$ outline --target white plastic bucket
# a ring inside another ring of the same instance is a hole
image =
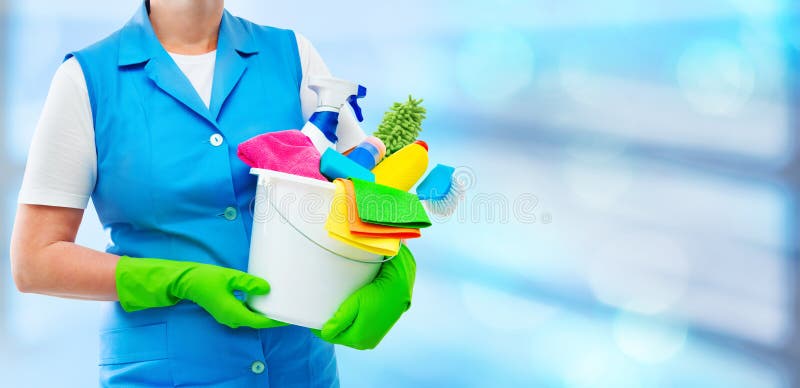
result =
[[[374,279],[384,257],[355,248],[329,237],[325,224],[334,195],[335,187],[332,183],[274,171],[254,168],[250,173],[258,176],[248,273],[267,279],[272,289],[267,295],[249,297],[248,302],[251,308],[279,321],[311,328],[318,329],[333,315],[343,301],[354,292]]]

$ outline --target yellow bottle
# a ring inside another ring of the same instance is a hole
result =
[[[413,143],[406,146],[385,159],[372,170],[375,176],[376,183],[402,190],[407,191],[421,178],[427,169],[428,163],[428,145],[423,141],[418,140]]]

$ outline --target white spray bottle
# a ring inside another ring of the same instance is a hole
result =
[[[314,77],[309,80],[309,87],[318,94],[318,106],[302,129],[302,133],[309,137],[321,155],[328,148],[333,148],[338,139],[336,132],[340,111],[346,102],[350,104],[359,122],[364,119],[360,108],[357,103],[357,99],[366,96],[366,87],[344,80],[328,77]]]

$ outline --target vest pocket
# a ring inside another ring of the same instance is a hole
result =
[[[166,322],[150,325],[113,329],[102,332],[100,340],[101,347],[99,365],[102,366],[164,359],[168,358]]]

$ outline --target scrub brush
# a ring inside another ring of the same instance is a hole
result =
[[[426,118],[426,110],[421,104],[423,99],[415,99],[409,95],[408,101],[403,103],[395,102],[391,108],[385,113],[382,121],[373,135],[379,139],[386,145],[386,151],[385,158],[389,156],[415,141],[422,130],[421,125],[422,121]]]
[[[416,192],[419,198],[430,212],[441,217],[449,217],[454,212],[465,193],[467,188],[465,183],[455,178],[455,169],[449,166],[438,164],[434,168],[418,186]]]

